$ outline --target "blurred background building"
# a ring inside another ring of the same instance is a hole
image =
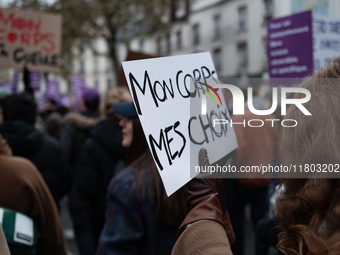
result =
[[[312,9],[316,15],[340,16],[340,1],[335,0],[206,0],[172,0],[170,16],[171,28],[165,32],[160,32],[150,37],[134,38],[129,45],[129,50],[160,56],[169,56],[199,52],[209,51],[213,59],[219,78],[240,77],[245,74],[250,78],[264,78],[268,77],[266,29],[266,23],[268,19],[276,18]],[[107,55],[107,46],[104,41],[99,38],[93,42],[92,48],[79,50],[80,58],[74,61],[74,73],[85,75],[86,83],[99,89],[102,93],[115,86],[116,77],[112,70],[112,62]],[[121,62],[125,59],[128,50],[126,44],[119,44],[118,51]]]
[[[263,78],[265,83],[268,76],[266,26],[266,20],[281,17],[308,10],[313,10],[313,14],[328,16],[340,16],[340,0],[191,0],[171,0],[167,12],[163,20],[169,25],[164,31],[134,37],[127,42],[119,38],[117,39],[116,50],[119,64],[126,59],[128,50],[158,56],[169,56],[199,52],[210,51],[217,72],[220,79],[243,77],[256,78]],[[68,64],[68,71],[72,74],[84,76],[87,87],[95,87],[103,94],[111,88],[117,86],[117,71],[121,67],[115,67],[110,55],[109,46],[104,38],[98,37],[90,44],[83,47],[73,47],[74,57]],[[59,75],[50,74],[54,79],[58,79],[60,83],[60,93],[65,94],[73,94],[71,78],[63,78]],[[9,74],[3,73],[1,77],[6,78]],[[124,37],[119,32],[117,37]],[[41,94],[45,93],[43,88]]]

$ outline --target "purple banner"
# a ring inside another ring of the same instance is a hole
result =
[[[40,111],[40,113],[44,111],[44,103],[45,99],[42,97],[37,98],[36,96],[35,101],[37,105],[37,109],[39,113]]]
[[[36,71],[31,71],[30,74],[30,84],[33,90],[36,91],[40,91],[41,74],[40,72]]]
[[[85,83],[85,79],[82,76],[74,75],[72,77],[72,82],[74,91],[75,101],[75,105],[74,110],[77,111],[79,110],[80,104],[82,97],[83,91],[86,87]]]
[[[267,43],[269,67],[269,72],[270,78],[303,78],[312,74],[313,72],[313,49],[312,26],[312,15],[310,11],[268,21],[267,26],[268,36]]]
[[[47,100],[48,99],[52,99],[59,103],[60,99],[59,82],[56,80],[49,80],[47,83],[47,87],[45,96]]]
[[[60,104],[63,106],[67,108],[71,108],[72,104],[72,100],[71,96],[65,95],[61,97]]]
[[[8,94],[12,93],[12,83],[2,83],[4,84],[0,84],[0,88],[8,92]]]
[[[15,69],[13,74],[12,87],[12,93],[16,93],[18,89],[18,87],[20,76],[20,71],[16,69]]]

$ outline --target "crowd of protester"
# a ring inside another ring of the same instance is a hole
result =
[[[252,227],[255,234],[254,255],[266,255],[270,246],[278,248],[277,254],[340,254],[340,234],[339,179],[324,178],[292,179],[255,178],[249,173],[237,179],[217,179],[195,178],[171,196],[167,197],[155,165],[128,89],[124,87],[118,87],[108,92],[102,100],[97,90],[90,88],[84,90],[79,112],[73,112],[59,106],[55,100],[46,98],[45,111],[38,116],[33,94],[25,92],[11,95],[0,94],[0,213],[13,211],[23,214],[33,220],[37,233],[37,242],[25,246],[17,238],[9,238],[10,226],[0,217],[4,233],[0,227],[0,254],[27,254],[67,254],[59,217],[60,199],[68,195],[68,207],[72,220],[79,255],[108,254],[229,254],[243,255],[248,244],[244,230],[246,205],[250,206]],[[340,122],[340,116],[337,111],[340,100],[340,85],[331,78],[340,78],[340,57],[321,69],[301,85],[312,93],[312,99],[304,105],[312,112],[313,116],[305,116],[295,107],[290,107],[285,118],[298,120],[299,125],[293,128],[283,128],[281,132],[268,122],[259,129],[241,125],[234,126],[238,144],[236,158],[226,161],[226,165],[245,166],[285,164],[338,164],[340,133],[337,129]],[[251,119],[270,118],[266,116],[253,116],[245,104],[245,116],[231,116],[235,122]],[[208,152],[202,148],[198,156],[200,165],[210,166]],[[256,105],[256,109],[265,109],[266,105]]]

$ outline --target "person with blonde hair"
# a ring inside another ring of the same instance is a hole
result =
[[[279,238],[278,248],[285,254],[311,255],[318,254],[340,254],[340,178],[325,178],[327,173],[310,173],[307,179],[282,179],[280,184],[284,186],[285,191],[281,193],[277,202],[277,211],[285,229]],[[319,165],[328,167],[333,166],[335,171],[340,162],[340,134],[339,130],[340,122],[340,115],[338,111],[340,107],[340,58],[336,58],[318,71],[313,76],[300,86],[311,92],[311,100],[303,105],[313,116],[306,116],[295,106],[290,107],[285,119],[294,119],[299,123],[295,128],[283,128],[281,151],[282,164],[286,165],[309,166],[313,164],[317,167]],[[294,98],[302,98],[302,94],[296,94]]]
[[[119,116],[112,111],[112,103],[123,102],[132,100],[130,93],[126,87],[118,87],[108,91],[101,108],[101,114],[104,119],[94,126],[90,134],[84,145],[81,153],[79,170],[75,180],[79,195],[86,201],[90,203],[90,213],[92,229],[92,237],[96,248],[98,239],[105,222],[106,202],[106,197],[107,189],[111,179],[119,173],[124,168],[126,151],[121,145],[122,138],[121,129],[119,125]],[[92,252],[88,254],[94,254],[94,250]]]
[[[113,110],[112,105],[113,103],[124,102],[128,102],[132,100],[131,94],[127,88],[128,87],[117,87],[108,91],[106,96],[105,99],[101,105],[101,110],[100,108],[102,118],[118,117],[117,116],[117,115]]]
[[[340,57],[332,61],[315,73],[313,77],[304,82],[301,86],[311,92],[311,99],[303,105],[313,116],[306,116],[294,105],[289,108],[285,119],[295,119],[299,124],[294,127],[283,128],[280,155],[283,165],[293,165],[306,167],[314,165],[318,171],[310,171],[306,178],[289,178],[281,179],[281,188],[277,196],[276,209],[284,230],[279,236],[278,249],[285,255],[331,255],[340,254],[340,178],[329,178],[337,175],[330,176],[330,172],[339,171],[340,139],[340,115],[337,110],[340,109]],[[222,220],[218,225],[216,218],[206,216],[203,210],[199,211],[199,204],[187,215],[194,214],[196,221],[188,226],[179,237],[172,254],[231,254],[230,245],[230,238],[224,234],[224,228]],[[189,182],[186,186],[189,194],[200,195],[200,190],[208,189],[211,185],[202,183],[199,190]],[[221,215],[222,209],[205,199],[210,214]],[[319,165],[328,167],[332,170],[327,173],[320,173]],[[295,94],[295,98],[304,98],[304,94]],[[219,194],[218,190],[210,192],[212,193]],[[295,173],[286,177],[294,177]],[[201,196],[202,200],[207,196]]]

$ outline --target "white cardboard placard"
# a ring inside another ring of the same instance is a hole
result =
[[[212,119],[220,118],[230,118],[221,89],[217,90],[223,104],[215,105],[212,98],[207,95],[207,116],[201,116],[201,100],[202,90],[195,86],[193,80],[213,80],[216,84],[208,84],[214,87],[218,82],[218,78],[209,52],[169,57],[123,62],[124,73],[142,125],[145,136],[166,190],[168,197],[191,180],[189,167],[198,165],[198,150],[203,147],[207,149],[210,162],[216,162],[237,148],[237,143],[234,131],[230,125],[223,131],[221,126],[216,126],[213,131]],[[189,131],[197,143],[193,143],[189,135]],[[209,126],[204,132],[201,123]],[[212,94],[218,103],[217,95]],[[207,89],[203,84],[202,88]]]
[[[340,33],[339,31],[340,17],[322,16],[313,15],[313,37],[314,43],[313,41],[314,51],[314,72],[318,71],[320,68],[330,62],[337,57],[340,56]]]
[[[29,70],[51,72],[59,72],[59,61],[61,50],[62,24],[62,15],[58,14],[44,13],[10,9],[4,9],[0,8],[0,69],[5,68],[12,68],[21,69],[26,65]]]

